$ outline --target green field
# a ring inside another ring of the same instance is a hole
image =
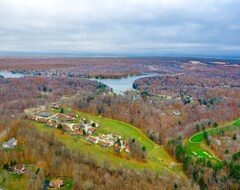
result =
[[[5,189],[11,190],[22,189],[26,189],[27,187],[26,188],[27,181],[26,177],[22,176],[19,176],[15,174],[9,173],[7,173],[8,179],[7,181],[4,181],[3,176],[3,170],[0,170],[0,187],[7,188]]]
[[[35,123],[35,124],[39,130],[51,133],[54,132],[57,139],[69,147],[72,151],[81,151],[94,158],[95,158],[98,164],[102,165],[107,162],[112,169],[123,168],[133,169],[137,171],[142,171],[145,169],[160,173],[161,176],[167,175],[171,175],[175,176],[179,178],[186,178],[182,171],[182,165],[174,161],[166,152],[162,146],[156,144],[147,137],[142,131],[135,127],[126,123],[111,119],[109,119],[82,113],[81,112],[77,112],[81,119],[84,117],[92,120],[100,124],[100,126],[97,130],[95,134],[102,133],[109,133],[121,135],[126,141],[130,138],[133,138],[141,143],[141,145],[146,147],[146,151],[148,152],[148,157],[147,162],[140,162],[131,158],[129,154],[124,152],[120,153],[115,152],[112,148],[105,148],[98,145],[95,145],[85,140],[84,137],[77,137],[69,135],[67,132],[63,133],[59,130],[48,127],[44,124]],[[65,112],[67,112],[65,108]]]
[[[190,137],[187,141],[185,145],[186,147],[187,153],[196,157],[203,158],[212,159],[210,160],[220,161],[207,146],[204,142],[203,132],[200,132]],[[208,133],[209,134],[218,134],[222,131],[228,132],[226,131],[236,130],[240,128],[240,119],[237,120],[231,123],[226,126],[216,127],[218,128],[213,128],[206,130]]]
[[[18,190],[23,190],[27,189],[28,180],[26,176],[26,174],[20,175],[15,174],[7,171],[7,170],[0,169],[0,187],[2,187],[8,190],[15,190],[20,189]],[[23,163],[25,164],[27,169],[25,170],[31,169],[35,171],[38,170],[36,169],[38,168],[31,164]],[[2,169],[2,166],[1,167]]]

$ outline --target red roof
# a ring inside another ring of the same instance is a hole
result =
[[[79,130],[77,131],[72,131],[71,133],[74,135],[83,135],[83,132]]]
[[[16,170],[22,170],[24,167],[25,166],[21,163],[18,163],[15,167]]]
[[[94,133],[96,130],[96,128],[94,127],[91,128],[87,131],[91,131],[89,132]]]
[[[110,143],[109,142],[99,141],[99,144],[103,146],[110,146]]]
[[[58,179],[54,179],[56,180],[51,180],[49,184],[50,185],[52,185],[54,187],[59,187],[63,185],[64,184],[62,180]]]
[[[87,138],[91,141],[95,142],[96,141],[98,140],[96,138],[92,136],[88,136]]]

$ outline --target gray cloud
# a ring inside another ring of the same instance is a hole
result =
[[[181,54],[226,55],[235,55],[239,54],[240,40],[240,1],[238,0],[105,0],[103,1],[97,0],[10,0],[0,0],[0,51],[53,52],[72,53],[111,54],[162,55]]]

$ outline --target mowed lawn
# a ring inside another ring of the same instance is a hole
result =
[[[98,145],[95,145],[87,141],[86,141],[84,137],[77,137],[69,135],[67,132],[62,133],[60,130],[48,127],[44,124],[34,123],[40,131],[45,131],[50,133],[54,132],[54,133],[58,140],[59,140],[66,145],[73,151],[81,151],[85,153],[89,156],[95,158],[98,164],[100,165],[108,163],[112,169],[123,168],[133,169],[139,171],[143,171],[145,168],[152,171],[157,172],[164,176],[165,175],[172,175],[176,176],[180,178],[186,178],[182,171],[182,165],[174,161],[167,153],[162,146],[156,144],[147,137],[142,131],[135,127],[126,123],[119,121],[115,120],[91,115],[79,112],[76,113],[81,117],[79,118],[87,118],[92,120],[100,124],[100,126],[97,130],[94,135],[96,135],[99,133],[109,134],[109,133],[121,135],[125,139],[123,140],[133,139],[133,138],[141,143],[141,146],[145,146],[148,154],[148,158],[147,162],[140,162],[131,158],[129,154],[124,152],[118,153],[113,150],[113,147],[109,148],[105,148]]]
[[[200,132],[190,137],[187,141],[185,145],[186,147],[187,153],[194,156],[199,157],[205,158],[217,161],[220,161],[214,154],[207,146],[204,142],[204,138],[203,133],[205,132]],[[240,119],[234,121],[226,126],[216,127],[218,128],[213,128],[206,130],[208,133],[209,134],[217,134],[221,132],[221,131],[225,131],[225,132],[233,130],[238,130],[240,127]]]
[[[28,183],[26,178],[23,174],[23,176],[19,176],[15,174],[9,173],[8,173],[9,175],[7,176],[9,176],[7,181],[2,181],[4,180],[2,174],[3,174],[3,170],[0,170],[0,187],[6,188],[6,189],[10,190],[14,190],[18,189],[22,190],[27,189],[27,183]]]
[[[6,170],[2,169],[2,166],[0,166],[1,167],[0,172],[0,187],[2,187],[8,190],[26,190],[29,182],[26,175],[28,174],[24,173],[23,175],[18,175],[11,172],[9,172]],[[31,164],[24,163],[26,167],[26,173],[27,171],[27,170],[31,169],[35,171],[39,168]],[[6,174],[3,173],[6,172]]]

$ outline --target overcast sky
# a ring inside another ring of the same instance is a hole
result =
[[[225,56],[240,55],[240,0],[0,0],[0,52],[18,52],[16,51],[28,52],[72,53],[99,55],[210,55],[220,55]]]

